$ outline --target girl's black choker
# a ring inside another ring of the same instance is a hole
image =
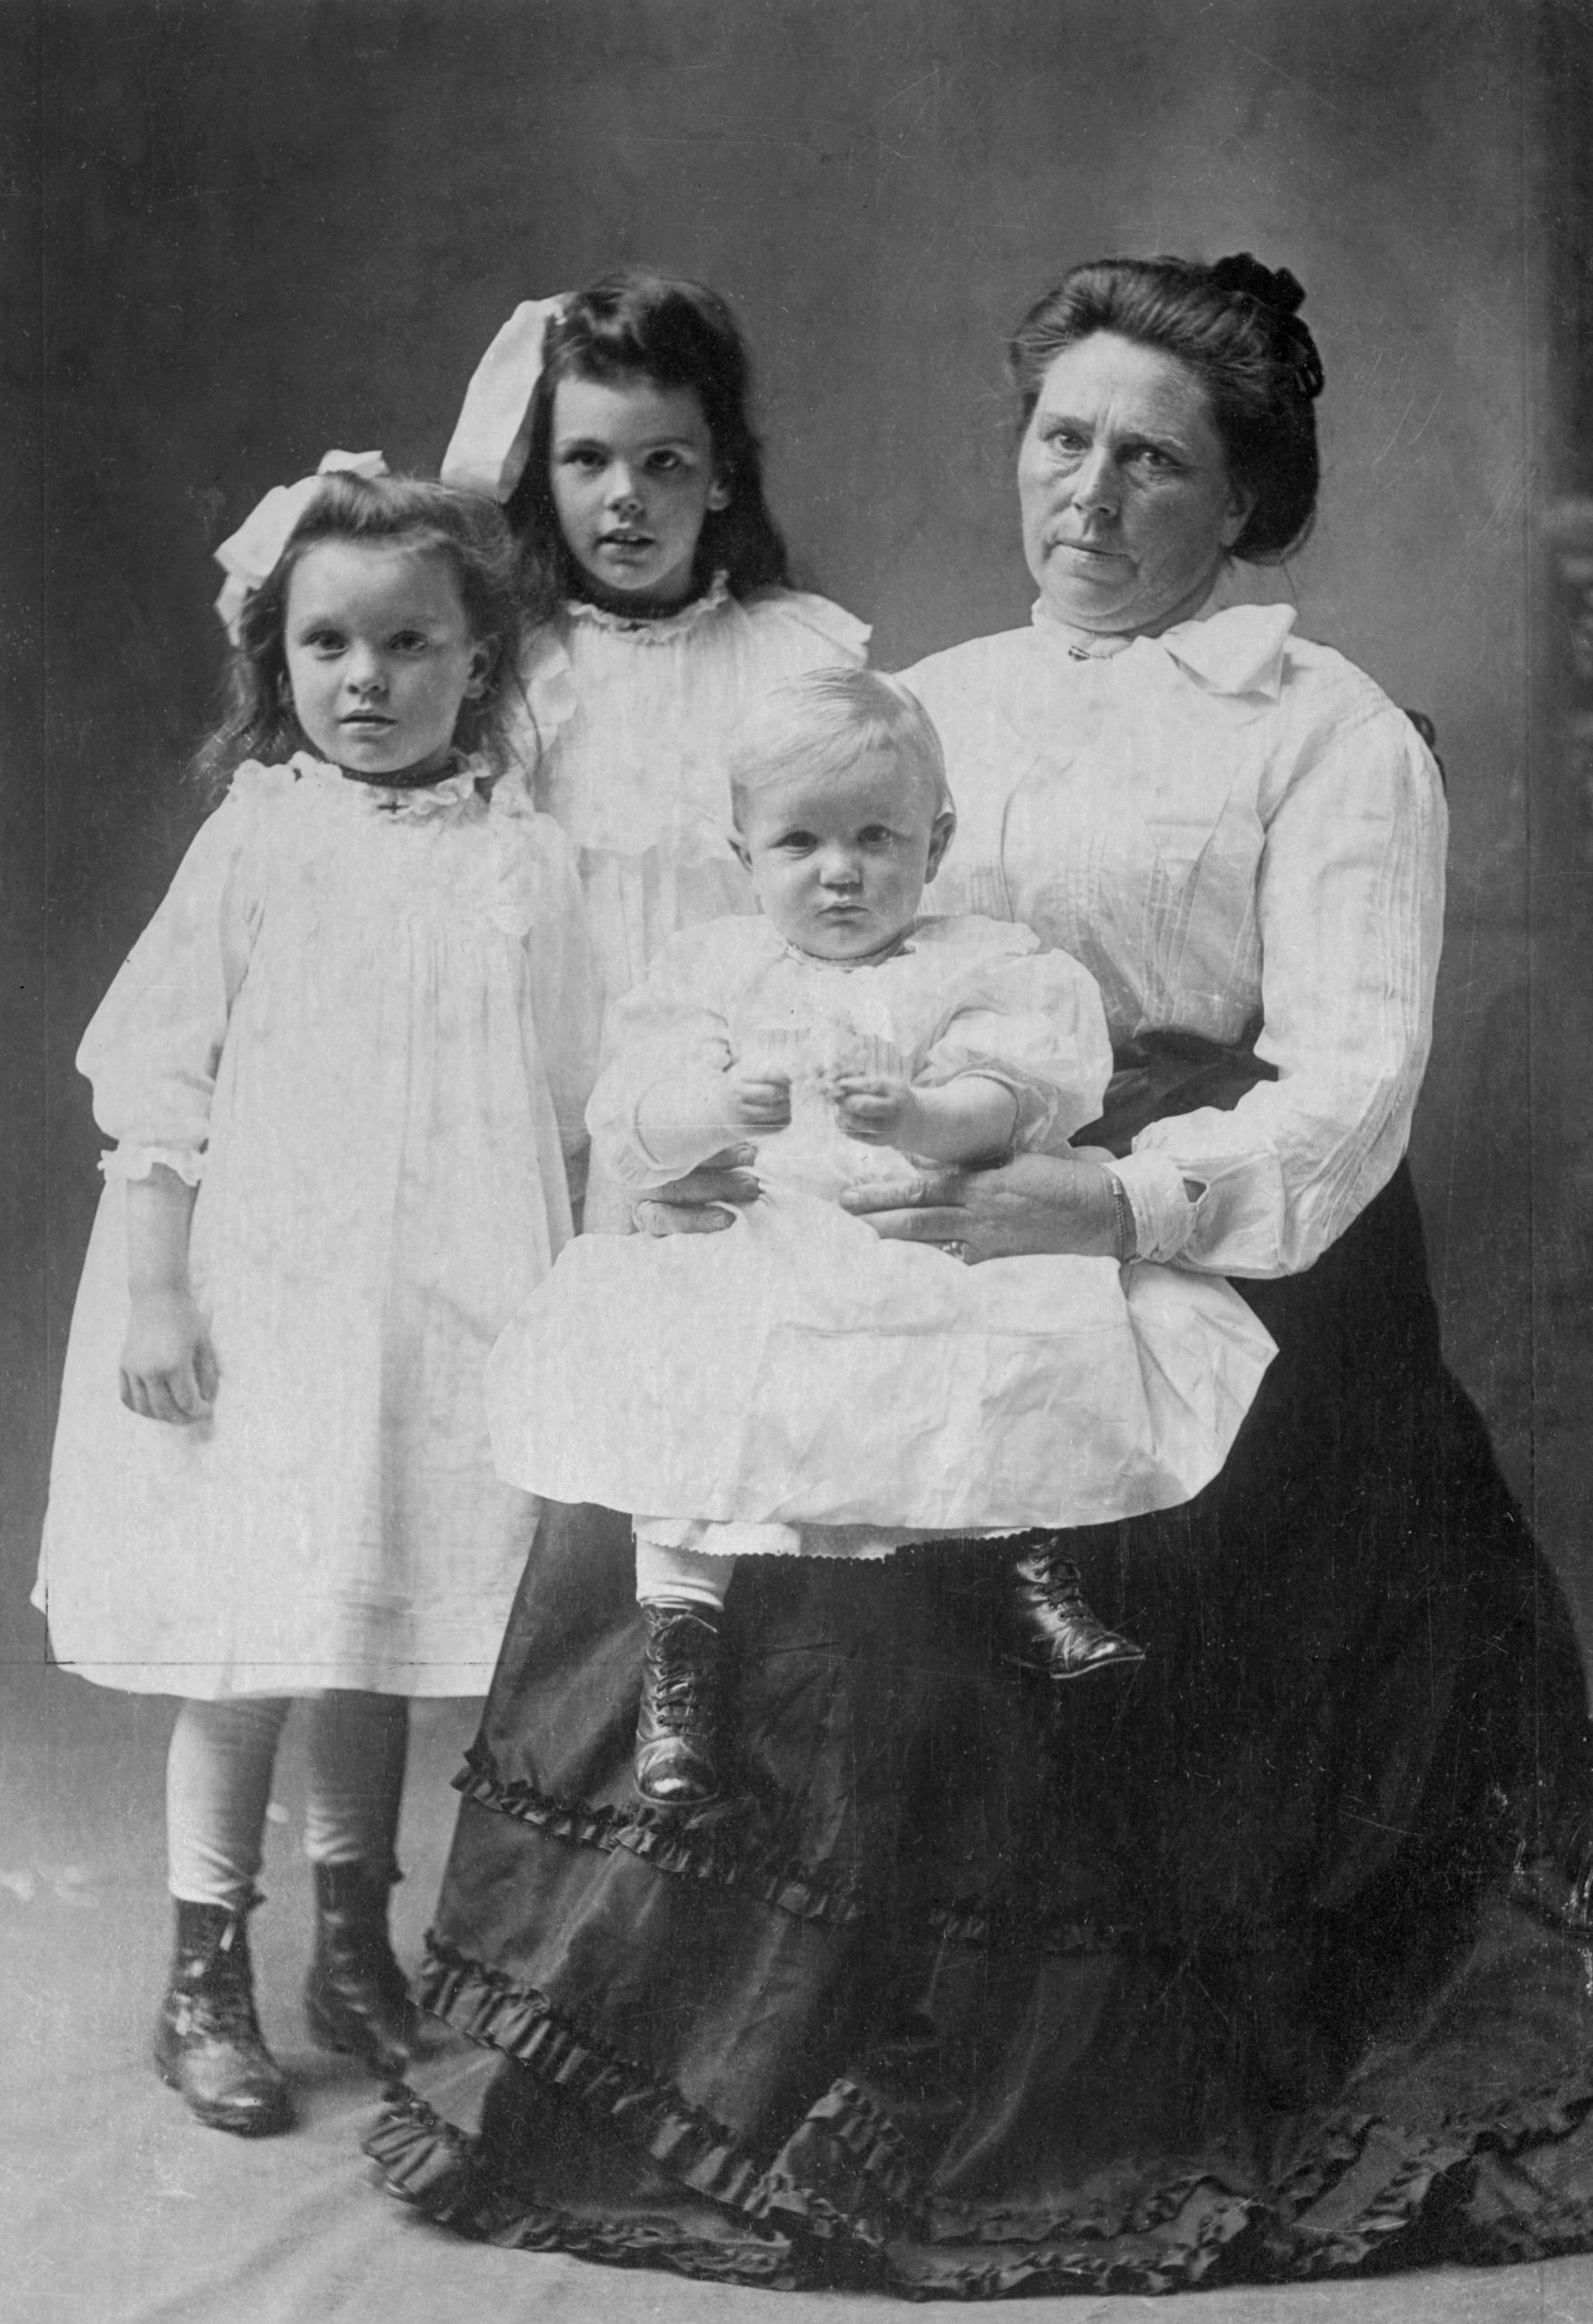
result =
[[[598,612],[621,622],[641,625],[664,622],[678,616],[699,600],[705,591],[694,590],[685,598],[664,604],[641,596],[627,599],[618,594],[601,591],[595,586],[587,586],[573,593],[575,602],[591,606]]]
[[[588,606],[607,617],[638,626],[666,623],[684,614],[713,595],[725,576],[717,568],[703,577],[693,576],[693,586],[684,597],[664,605],[644,596],[627,596],[624,593],[606,590],[591,576],[580,572],[575,573],[566,592],[566,602]]]
[[[373,787],[396,791],[410,791],[437,785],[462,770],[463,761],[455,752],[440,766],[431,769],[410,769],[384,773],[369,773],[339,765],[339,771],[346,779]]]

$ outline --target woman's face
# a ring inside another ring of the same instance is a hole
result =
[[[1025,555],[1048,611],[1065,624],[1100,633],[1154,635],[1197,610],[1249,514],[1252,498],[1234,487],[1203,384],[1178,359],[1109,332],[1097,332],[1060,352],[1048,367],[1020,448],[1018,472]]]

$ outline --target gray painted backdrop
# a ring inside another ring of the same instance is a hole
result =
[[[1415,1148],[1450,1346],[1587,1606],[1580,1275],[1581,1119],[1552,1097],[1559,1061],[1581,1053],[1583,871],[1552,748],[1533,745],[1553,696],[1537,672],[1535,498],[1556,480],[1541,348],[1545,202],[1538,10],[1500,0],[51,0],[5,18],[25,81],[40,92],[41,251],[30,269],[25,201],[11,247],[24,261],[8,380],[40,451],[6,485],[14,544],[39,555],[46,652],[19,657],[10,937],[25,943],[10,1107],[18,1141],[5,1295],[10,1410],[17,1436],[0,1616],[15,1653],[42,1652],[42,1627],[24,1608],[43,1495],[54,1377],[95,1189],[96,1137],[71,1054],[95,1000],[159,896],[202,810],[180,773],[221,666],[210,550],[270,484],[302,474],[332,444],[435,468],[475,358],[513,303],[635,258],[703,276],[736,303],[758,360],[774,504],[813,582],[873,622],[883,665],[1026,618],[1030,594],[1018,547],[1000,343],[1018,313],[1073,260],[1109,252],[1253,251],[1300,275],[1326,364],[1324,514],[1308,550],[1257,593],[1297,598],[1303,624],[1439,720],[1453,809],[1452,899],[1438,1043]]]

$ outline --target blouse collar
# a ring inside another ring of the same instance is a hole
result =
[[[1089,653],[1079,655],[1076,644],[1085,635],[1054,618],[1042,600],[1036,604],[1031,617],[1037,632],[1068,643],[1077,658],[1109,660],[1131,654],[1162,653],[1209,691],[1221,694],[1266,694],[1275,698],[1281,687],[1284,646],[1295,620],[1295,608],[1284,605],[1238,606],[1197,615],[1155,636],[1097,641]]]
[[[571,619],[646,644],[673,644],[689,634],[726,602],[729,594],[727,571],[718,571],[705,590],[673,614],[654,616],[627,615],[584,599],[566,599],[565,611]]]

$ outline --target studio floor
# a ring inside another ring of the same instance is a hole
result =
[[[349,2064],[310,2047],[296,2005],[311,1930],[308,1875],[298,1848],[301,1791],[292,1728],[284,1751],[262,1884],[270,1894],[253,1925],[265,2032],[298,2087],[301,2122],[293,2134],[252,2144],[201,2129],[154,2077],[146,2050],[170,1939],[161,1872],[162,1785],[170,1704],[106,1693],[31,1662],[0,1669],[0,1956],[6,1996],[0,2034],[0,2315],[7,2324],[474,2324],[531,2318],[576,2324],[852,2324],[903,2311],[876,2298],[762,2293],[464,2244],[433,2230],[384,2196],[358,2150],[372,2088]],[[1486,2273],[1450,2271],[1334,2284],[1184,2295],[1192,2324],[1593,2324],[1593,2257]],[[453,1797],[447,1783],[474,1723],[472,1704],[418,1707],[395,1931],[405,1961],[415,1960],[447,1849]],[[1176,2317],[1180,2302],[1087,2297],[1025,2301],[1014,2313],[1076,2324]],[[457,2048],[429,2062],[423,2084],[444,2112],[467,2119],[483,2077],[482,2062]]]

